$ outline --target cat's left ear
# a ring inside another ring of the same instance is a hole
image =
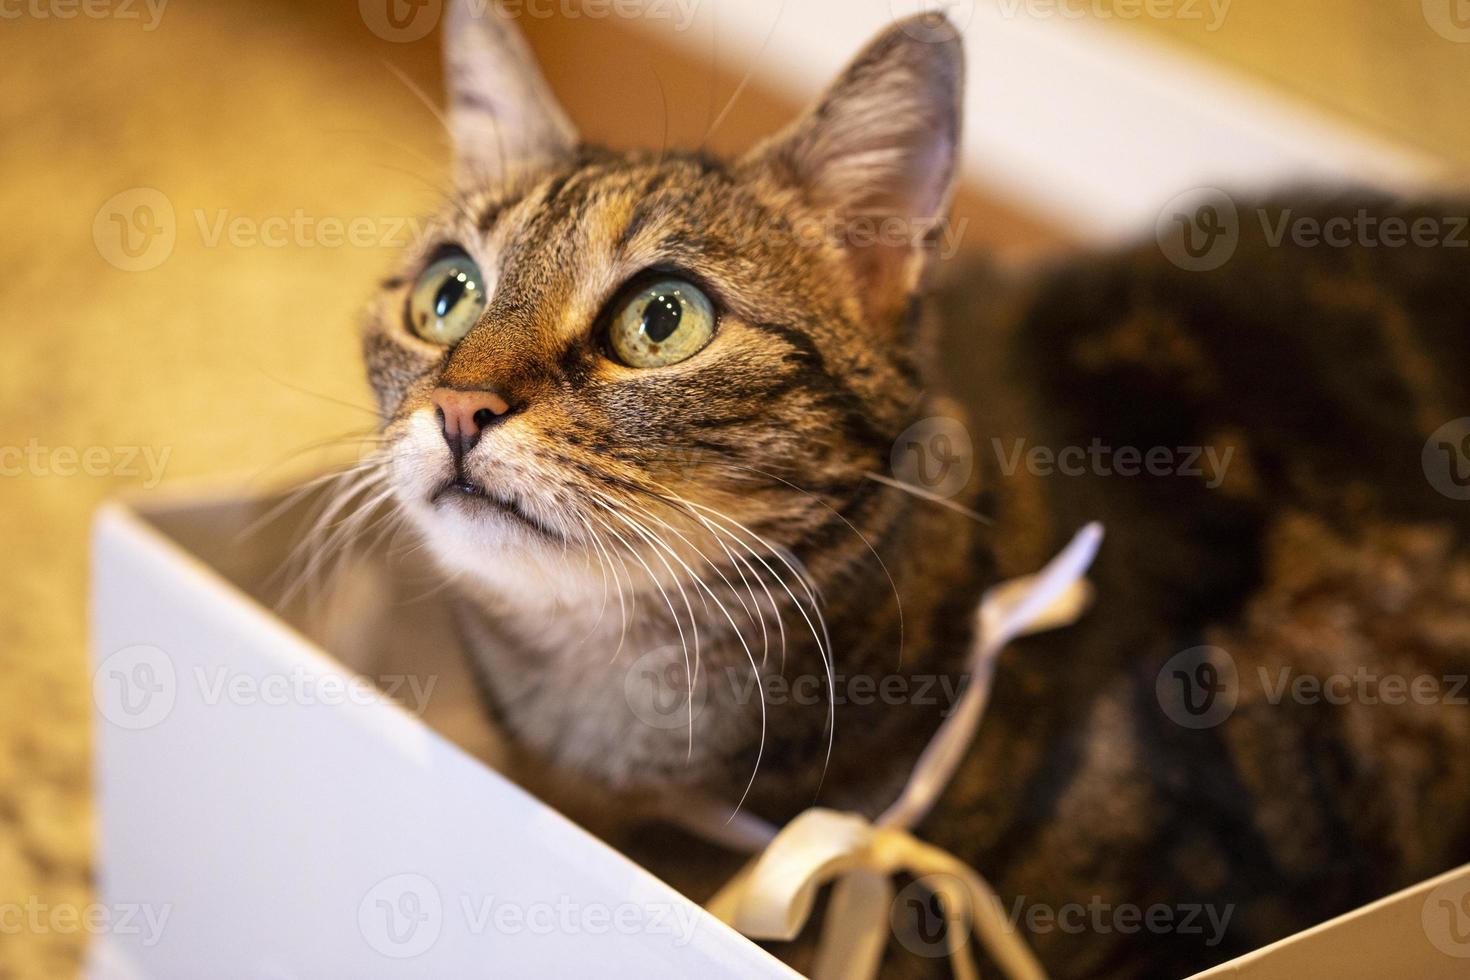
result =
[[[524,37],[497,0],[448,0],[443,40],[449,103],[449,125],[455,145],[456,172],[462,179],[502,181],[519,171],[533,169],[569,156],[576,148],[579,136],[547,84]]]
[[[741,163],[798,190],[832,225],[854,264],[871,314],[887,316],[900,309],[919,286],[932,247],[930,241],[948,211],[957,166],[965,58],[958,33],[942,15],[924,15],[897,23],[867,46],[811,109],[784,130],[755,148]]]

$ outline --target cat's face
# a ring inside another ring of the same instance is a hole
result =
[[[861,57],[811,114],[737,162],[677,154],[621,154],[580,148],[509,21],[491,11],[477,18],[466,4],[454,7],[447,26],[451,106],[461,186],[377,297],[364,340],[368,371],[382,413],[392,493],[444,565],[494,589],[564,597],[586,575],[604,589],[605,565],[583,555],[618,556],[634,582],[676,578],[727,550],[774,545],[799,550],[857,502],[867,472],[883,468],[892,440],[919,407],[921,384],[909,309],[924,266],[925,240],[947,203],[957,131],[958,51],[955,43],[925,43],[895,28]]]

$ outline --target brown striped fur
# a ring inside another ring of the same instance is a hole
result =
[[[611,834],[599,819],[691,789],[780,821],[815,802],[875,812],[887,803],[953,699],[932,695],[829,705],[742,694],[738,678],[813,678],[825,698],[829,675],[959,687],[977,597],[1000,577],[1032,571],[1083,521],[1109,524],[1095,611],[1075,629],[1022,642],[1003,659],[994,705],[972,755],[923,833],[992,874],[1005,900],[1056,909],[1071,903],[1205,903],[1232,916],[1222,935],[1045,930],[1030,937],[1057,977],[1177,977],[1470,858],[1470,767],[1461,764],[1467,709],[1271,704],[1253,679],[1281,668],[1447,674],[1470,669],[1466,511],[1428,487],[1417,461],[1427,435],[1470,405],[1466,257],[1445,249],[1388,255],[1275,250],[1246,231],[1238,257],[1214,274],[1171,267],[1155,245],[1077,261],[1016,281],[979,265],[959,267],[930,302],[928,243],[948,200],[958,136],[959,46],[931,21],[896,26],[867,49],[811,113],[739,161],[686,153],[616,153],[576,144],[510,24],[454,4],[449,26],[451,109],[462,184],[373,304],[363,348],[381,412],[394,496],[452,579],[490,705],[521,751],[525,777]],[[604,312],[628,282],[649,268],[676,270],[703,286],[721,310],[716,340],[685,363],[640,372],[608,356]],[[1020,437],[1042,445],[1207,446],[1235,453],[1218,487],[1186,478],[1050,478],[1001,471],[989,442]],[[956,502],[995,520],[993,527],[878,482],[899,434],[918,419],[969,414],[978,473]],[[405,326],[404,296],[420,270],[445,243],[468,250],[493,284],[488,310],[461,343],[445,349],[420,340]],[[514,502],[523,519],[431,499],[454,471],[428,400],[434,387],[492,388],[517,408],[466,460],[477,478]],[[1161,665],[1180,650],[1206,643],[1228,650],[1242,679],[1238,709],[1223,725],[1195,731],[1171,723],[1154,694]],[[730,862],[662,828],[626,839],[640,858],[696,895],[716,885]],[[650,724],[639,671],[696,677],[692,724]],[[904,232],[873,245],[854,229],[890,217]],[[892,955],[894,974],[943,969],[932,958]],[[833,662],[823,662],[823,632],[802,582],[818,590]],[[945,379],[930,328],[946,323]],[[801,966],[808,948],[779,951]]]

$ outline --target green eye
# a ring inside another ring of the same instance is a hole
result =
[[[462,251],[456,250],[430,263],[416,281],[409,298],[409,314],[410,324],[415,333],[426,341],[447,346],[461,340],[477,322],[487,305],[487,289],[480,270],[473,260]]]
[[[617,357],[628,366],[640,368],[662,367],[684,361],[705,347],[713,337],[716,319],[713,304],[700,289],[685,280],[671,278],[658,281],[620,302],[614,311],[610,326],[610,343]]]

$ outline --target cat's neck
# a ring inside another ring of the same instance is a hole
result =
[[[779,820],[816,801],[858,809],[876,809],[888,801],[961,692],[975,604],[990,574],[974,525],[958,515],[916,501],[897,490],[882,490],[871,517],[889,532],[798,557],[821,593],[820,607],[812,609],[799,582],[759,589],[732,573],[703,589],[619,590],[590,563],[569,558],[560,575],[471,582],[460,590],[467,638],[498,719],[531,763],[530,768],[586,778],[631,797],[683,790],[737,802]]]

